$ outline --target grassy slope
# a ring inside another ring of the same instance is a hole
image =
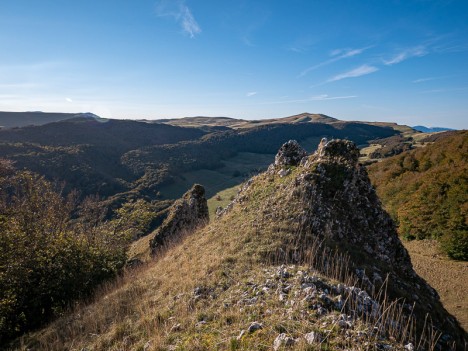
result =
[[[223,167],[213,170],[204,169],[195,171],[182,172],[175,178],[175,182],[164,187],[161,191],[162,196],[166,198],[178,198],[189,188],[195,183],[204,185],[208,198],[222,190],[240,184],[247,178],[266,168],[274,159],[274,154],[265,154],[245,152],[241,152],[233,157],[222,161]]]
[[[47,328],[22,339],[23,346],[18,349],[80,350],[84,348],[95,351],[102,350],[236,350],[269,350],[276,336],[283,331],[300,340],[296,345],[298,350],[311,350],[302,337],[306,332],[315,331],[326,335],[326,341],[319,348],[328,350],[352,348],[356,350],[366,349],[365,341],[376,342],[370,332],[374,327],[357,318],[353,320],[354,326],[348,331],[338,328],[335,321],[339,311],[320,316],[312,310],[304,307],[304,296],[296,277],[300,275],[299,270],[318,276],[317,272],[309,271],[307,267],[297,266],[290,268],[294,278],[282,279],[275,274],[277,268],[273,254],[297,235],[294,220],[302,209],[282,196],[286,187],[296,176],[293,172],[290,176],[272,181],[263,175],[258,176],[248,192],[249,201],[234,207],[230,213],[206,227],[184,238],[155,261],[137,271],[132,271],[117,284],[102,292],[91,305],[79,308],[71,315],[57,321]],[[255,333],[245,335],[238,340],[237,336],[254,321],[261,321],[263,329]],[[261,215],[270,211],[272,202],[282,208],[273,220]],[[289,285],[291,290],[285,302],[278,299],[278,294]],[[394,350],[404,350],[395,341],[383,340],[379,343],[395,345]],[[332,269],[336,263],[330,260],[325,266]],[[264,291],[265,284],[274,284],[270,291]],[[325,281],[333,285],[332,275]],[[197,298],[194,291],[201,292]],[[249,304],[252,298],[256,298],[255,302]]]
[[[446,309],[457,318],[465,330],[468,330],[468,299],[465,293],[468,282],[468,262],[454,261],[447,258],[440,252],[439,245],[436,241],[422,240],[424,241],[402,241],[410,254],[415,271],[428,282],[433,287],[437,290]],[[225,207],[229,202],[229,196],[236,194],[238,190],[237,186],[220,192],[208,200],[208,204],[210,212],[210,218],[213,218],[217,206]],[[215,200],[217,195],[222,196],[222,201]]]

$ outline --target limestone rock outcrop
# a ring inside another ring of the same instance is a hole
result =
[[[301,161],[308,153],[300,146],[296,140],[290,140],[283,144],[279,150],[275,157],[274,166],[278,167],[289,166],[297,166]]]
[[[348,243],[360,249],[363,253],[368,254],[390,265],[400,274],[404,274],[410,277],[415,275],[407,252],[398,237],[395,225],[389,215],[384,210],[368,177],[365,167],[358,163],[359,150],[352,142],[345,140],[332,140],[320,145],[314,154],[303,160],[302,165],[302,171],[296,178],[296,194],[300,193],[307,211],[302,218],[303,223],[310,231],[332,240],[337,243]]]
[[[356,277],[363,288],[372,295],[384,290],[389,298],[400,300],[405,314],[416,316],[421,323],[417,328],[423,328],[425,317],[429,316],[436,330],[440,335],[438,350],[442,350],[453,342],[463,346],[463,331],[453,317],[445,310],[440,302],[437,292],[415,273],[408,253],[399,239],[395,224],[383,207],[370,181],[365,168],[358,162],[359,150],[354,143],[346,140],[329,140],[323,139],[316,152],[307,157],[297,142],[288,142],[282,146],[275,160],[266,173],[260,175],[249,181],[249,186],[236,197],[233,206],[239,206],[241,211],[248,211],[249,202],[254,201],[257,205],[257,215],[252,225],[258,228],[275,227],[275,223],[281,223],[275,230],[284,232],[284,242],[281,248],[271,255],[276,261],[294,263],[308,262],[308,247],[319,243],[323,262],[333,259],[334,253],[344,254],[348,256],[347,267]],[[273,189],[262,201],[258,200],[267,189]],[[280,172],[286,168],[289,172]]]
[[[206,225],[209,221],[209,215],[207,203],[205,196],[205,190],[203,186],[196,183],[191,189],[184,194],[182,198],[177,200],[170,209],[168,216],[158,229],[154,237],[150,242],[150,246],[153,252],[159,247],[168,241],[173,239],[187,232],[190,232],[202,226]]]

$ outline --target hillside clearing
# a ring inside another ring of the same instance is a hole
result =
[[[438,245],[436,241],[427,240],[415,241],[403,241],[404,245],[410,254],[415,271],[428,282],[431,286],[435,288],[439,294],[444,307],[452,314],[456,317],[464,329],[468,331],[468,298],[466,292],[466,288],[468,285],[468,262],[456,261],[451,260],[441,255],[438,249]]]

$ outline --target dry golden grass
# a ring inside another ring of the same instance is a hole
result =
[[[456,317],[464,329],[468,331],[468,296],[466,292],[468,285],[468,262],[457,261],[451,260],[441,254],[438,248],[439,244],[435,241],[429,240],[418,241],[405,241],[403,242],[410,254],[415,271],[428,282],[431,286],[435,288],[439,294],[444,307],[452,314]]]
[[[290,255],[288,249],[295,250],[293,241],[297,234],[292,218],[301,210],[289,201],[284,213],[276,213],[276,221],[261,216],[269,211],[267,198],[276,203],[286,200],[280,197],[289,180],[283,178],[271,183],[262,175],[250,186],[248,203],[235,206],[232,211],[203,229],[181,237],[151,262],[127,273],[117,281],[104,287],[90,304],[76,307],[72,313],[57,320],[43,330],[23,337],[16,350],[87,350],[91,351],[118,350],[270,350],[277,335],[283,331],[300,340],[295,345],[296,350],[328,349],[375,350],[377,342],[392,345],[394,350],[403,350],[402,341],[413,332],[412,324],[404,319],[398,304],[384,301],[376,318],[363,318],[356,316],[353,328],[347,332],[336,327],[335,318],[341,311],[330,311],[327,315],[319,317],[314,311],[302,308],[299,303],[285,304],[279,301],[276,294],[257,295],[253,287],[262,284]],[[348,259],[342,255],[324,256],[322,247],[313,242],[302,254],[304,264],[294,266],[290,270],[296,275],[300,269],[312,272],[310,265],[315,268],[314,273],[325,281],[340,281],[350,285],[356,284],[354,277],[347,272]],[[321,345],[307,345],[301,336],[310,331],[319,331],[326,337]],[[265,326],[260,331],[237,338],[241,330],[245,330],[253,321],[260,321]],[[251,305],[238,304],[240,300],[259,296],[259,302]],[[388,333],[388,339],[379,340],[376,331]],[[438,335],[430,335],[426,339],[432,346]],[[196,298],[195,289],[202,291],[201,298]],[[290,295],[301,294],[297,288]]]

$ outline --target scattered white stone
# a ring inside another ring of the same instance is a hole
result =
[[[286,176],[290,174],[290,170],[288,169],[280,169],[282,170],[278,171],[278,174],[281,178]]]
[[[282,333],[278,335],[274,341],[273,346],[273,350],[276,351],[282,346],[287,346],[285,347],[293,346],[295,343],[295,339],[286,335],[285,333]]]
[[[311,345],[315,343],[320,343],[322,340],[322,336],[320,333],[316,332],[310,332],[306,334],[305,333],[304,337],[306,341],[309,345]]]
[[[412,343],[408,343],[408,344],[404,346],[405,350],[412,351],[414,351],[414,347]]]
[[[242,340],[241,339],[245,334],[246,331],[245,330],[241,330],[240,334],[238,335],[236,339],[238,340]]]
[[[149,341],[147,342],[146,342],[143,348],[144,351],[146,351],[150,348],[151,344],[151,342]]]
[[[180,323],[176,323],[178,324],[174,324],[171,328],[170,331],[172,332],[176,332],[181,330],[181,325]]]

